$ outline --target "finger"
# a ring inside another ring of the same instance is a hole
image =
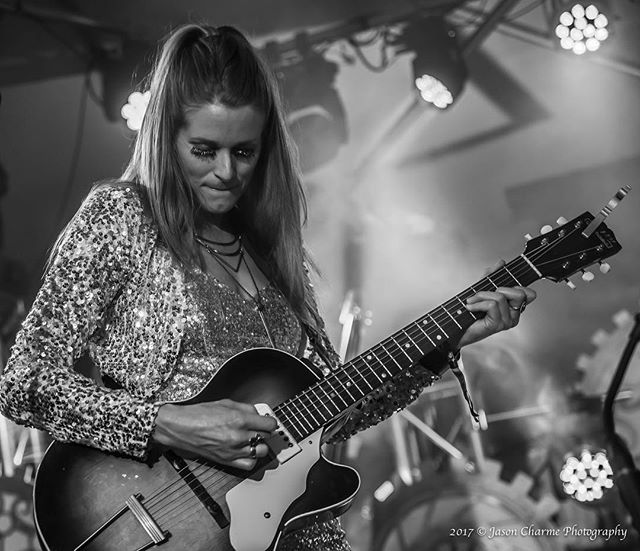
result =
[[[237,459],[227,462],[226,464],[233,467],[248,471],[252,470],[257,464],[257,459],[252,459],[247,457]]]
[[[499,287],[496,291],[504,296],[507,300],[508,304],[512,310],[520,310],[521,306],[527,303],[527,295],[522,287]]]
[[[490,274],[496,271],[505,265],[506,263],[504,259],[500,259],[493,267],[489,268],[486,269],[484,274],[485,276]]]
[[[496,300],[481,300],[481,301],[466,305],[468,310],[474,312],[485,312],[484,324],[494,332],[500,331],[511,326],[511,317],[508,311],[509,310],[505,299],[504,304],[501,310],[500,302]]]
[[[249,430],[261,431],[269,433],[276,429],[277,423],[275,419],[270,416],[259,414],[253,405],[241,402],[237,402],[226,399],[221,401],[221,403],[241,414],[242,418],[241,425],[245,428]]]
[[[482,308],[479,308],[474,311],[484,311],[488,314],[492,314],[497,321],[498,317],[504,321],[510,320],[509,307],[506,296],[502,293],[495,291],[481,291],[467,300],[467,304],[483,304]],[[495,309],[491,308],[495,303]]]
[[[260,443],[254,446],[248,445],[242,449],[242,453],[243,457],[248,457],[253,459],[266,457],[269,452],[269,447],[264,443]],[[255,447],[255,453],[253,450]]]

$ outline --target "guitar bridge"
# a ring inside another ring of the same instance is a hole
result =
[[[266,404],[262,403],[253,405],[260,415],[273,417],[277,423],[277,427],[270,437],[264,440],[268,446],[275,455],[280,464],[284,463],[301,451],[300,447],[289,431],[282,424],[275,415],[272,409]]]

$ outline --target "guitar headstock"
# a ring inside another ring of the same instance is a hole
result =
[[[594,219],[592,213],[586,212],[581,215],[567,222],[563,219],[559,220],[560,225],[554,229],[549,226],[544,226],[542,234],[537,237],[529,239],[525,247],[524,256],[535,268],[541,277],[555,281],[564,280],[581,270],[614,255],[622,249],[621,245],[617,241],[614,234],[603,222],[589,235],[585,235],[585,230]],[[601,264],[601,271],[608,271],[608,264]]]

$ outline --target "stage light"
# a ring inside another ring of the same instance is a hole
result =
[[[150,91],[147,91],[143,93],[136,91],[129,95],[127,103],[121,108],[121,115],[125,120],[127,125],[131,130],[138,131],[141,127],[143,118],[149,101]]]
[[[345,110],[335,86],[335,80],[338,70],[338,64],[324,58],[323,55],[311,49],[305,42],[305,36],[299,36],[295,55],[283,59],[279,52],[277,43],[268,43],[265,47],[265,57],[273,66],[282,91],[285,107],[287,124],[293,138],[299,149],[302,169],[306,172],[313,170],[333,159],[337,154],[341,145],[348,140],[348,130]]]
[[[134,115],[129,108],[125,108],[131,98],[132,92],[141,89],[141,84],[150,69],[149,53],[151,48],[148,44],[144,43],[128,41],[124,42],[115,41],[108,44],[103,44],[103,51],[98,63],[98,69],[102,77],[102,105],[106,118],[112,122],[126,120],[129,125],[129,119],[123,114],[124,109],[129,115]],[[140,103],[140,98],[134,95],[134,101],[136,105]],[[133,108],[139,110],[139,106]]]
[[[592,451],[584,448],[579,454],[567,456],[564,464],[559,474],[565,493],[581,504],[587,504],[601,500],[609,489],[613,487],[613,472],[604,451]]]
[[[467,76],[467,70],[457,41],[455,29],[448,25],[442,17],[428,17],[409,22],[403,32],[402,41],[406,51],[411,50],[415,52],[413,63],[414,82],[423,100],[441,109],[446,108],[455,102],[462,90]]]
[[[577,55],[597,51],[600,47],[602,42],[607,39],[609,33],[607,29],[608,21],[605,15],[601,13],[595,5],[591,4],[585,8],[582,4],[576,3],[568,10],[564,10],[558,17],[559,24],[555,28],[555,34],[560,40],[560,46],[564,49],[573,51]]]

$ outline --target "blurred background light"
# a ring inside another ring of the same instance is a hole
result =
[[[607,29],[608,19],[599,9],[596,5],[592,4],[585,6],[577,2],[569,10],[565,9],[558,15],[558,23],[555,27],[555,34],[560,40],[561,48],[572,51],[577,55],[597,51],[600,47],[602,42],[606,40],[609,34]]]
[[[559,474],[565,493],[580,503],[586,504],[600,500],[604,497],[605,493],[614,486],[613,477],[613,472],[605,452],[601,450],[595,451],[585,448],[575,455],[566,456],[565,462]]]
[[[121,115],[130,129],[137,132],[141,127],[143,118],[150,98],[150,90],[143,93],[137,91],[130,94],[127,103],[121,108]]]
[[[412,50],[416,53],[412,63],[415,84],[423,100],[432,104],[440,109],[444,109],[453,104],[463,89],[467,76],[467,69],[457,39],[456,31],[441,17],[431,16],[410,21],[404,30],[402,39],[407,50]]]

